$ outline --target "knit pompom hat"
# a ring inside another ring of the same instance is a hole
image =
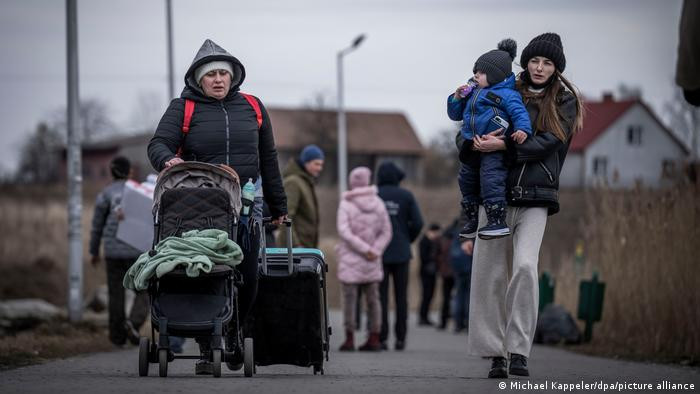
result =
[[[563,72],[566,65],[566,61],[560,36],[558,34],[549,32],[539,35],[532,39],[528,45],[522,51],[520,59],[520,64],[523,69],[527,69],[527,65],[530,59],[537,56],[541,56],[549,59],[554,63],[556,68],[559,72]]]
[[[513,39],[507,38],[498,43],[497,49],[489,51],[478,58],[474,65],[473,72],[481,71],[487,75],[487,80],[490,86],[492,86],[505,80],[512,72],[512,63],[516,55],[517,49],[517,44]]]
[[[213,61],[204,64],[196,69],[194,73],[195,79],[200,86],[201,84],[201,80],[204,75],[213,70],[224,70],[228,72],[231,76],[233,81],[233,68],[230,62],[226,61]]]
[[[350,189],[354,189],[360,187],[368,186],[370,182],[371,176],[371,170],[367,167],[362,166],[354,169],[350,172],[349,179],[349,183]]]

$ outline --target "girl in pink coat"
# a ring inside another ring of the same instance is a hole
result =
[[[338,260],[338,277],[342,285],[344,316],[344,323],[346,334],[346,340],[340,348],[341,351],[354,351],[355,306],[359,287],[366,298],[370,332],[366,343],[358,350],[377,351],[381,349],[379,338],[381,323],[381,309],[379,295],[379,285],[383,278],[383,271],[381,257],[392,236],[391,223],[383,201],[377,194],[377,186],[370,186],[371,170],[366,167],[357,167],[351,171],[349,178],[350,190],[344,193],[338,209],[337,227],[340,240],[335,250]]]

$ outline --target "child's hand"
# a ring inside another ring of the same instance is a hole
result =
[[[518,130],[512,134],[511,138],[519,144],[522,144],[527,138],[527,133],[521,130]]]
[[[472,89],[472,87],[466,84],[462,85],[457,88],[453,96],[457,99],[462,99],[468,96]]]

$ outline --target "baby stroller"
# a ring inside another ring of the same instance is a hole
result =
[[[149,281],[148,290],[151,306],[151,337],[141,337],[139,352],[139,376],[148,376],[149,363],[159,363],[159,376],[167,377],[168,363],[176,359],[199,359],[201,355],[175,355],[169,348],[169,335],[211,341],[210,360],[212,364],[214,377],[221,377],[221,362],[239,362],[243,360],[245,377],[251,377],[254,371],[253,338],[246,338],[242,341],[238,316],[237,289],[242,282],[236,269],[226,265],[216,265],[209,273],[202,273],[197,277],[188,277],[184,269],[177,268],[159,278],[155,276]],[[237,174],[215,165],[196,162],[186,162],[169,168],[160,174],[154,193],[154,247],[161,240],[171,236],[180,236],[186,231],[212,228],[227,231],[231,240],[237,241],[241,206],[241,190]],[[156,330],[160,333],[157,342],[155,338]]]

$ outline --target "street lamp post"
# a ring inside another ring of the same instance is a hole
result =
[[[343,56],[349,53],[358,47],[366,37],[363,33],[353,40],[352,45],[338,52],[337,57],[337,73],[338,91],[337,95],[338,105],[338,114],[337,118],[338,124],[338,179],[339,193],[342,199],[342,193],[346,190],[347,184],[347,136],[346,123],[343,99]]]

